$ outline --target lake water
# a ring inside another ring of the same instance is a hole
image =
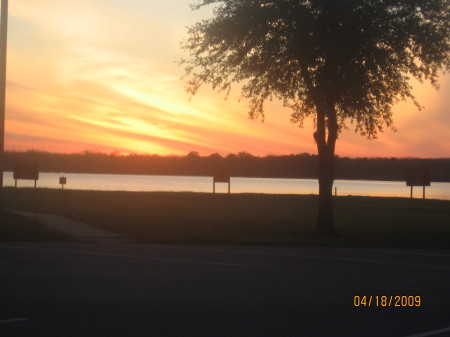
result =
[[[68,179],[64,189],[126,191],[171,191],[212,192],[213,181],[211,177],[183,176],[165,176],[131,175],[61,173],[60,173],[40,173],[37,188],[62,188],[59,184],[59,177],[64,176]],[[308,179],[243,178],[231,177],[231,193],[258,193],[281,194],[318,194],[318,180]],[[347,180],[336,180],[334,185],[337,189],[337,195],[410,197],[410,187],[406,187],[406,182]],[[426,188],[426,198],[450,200],[450,183],[440,183],[432,182],[430,186]],[[14,186],[13,172],[4,172],[4,186]],[[225,194],[228,190],[228,185],[224,183],[216,183],[216,192]],[[18,180],[17,187],[34,187],[34,181],[24,180]],[[414,198],[422,198],[422,187],[414,187]]]

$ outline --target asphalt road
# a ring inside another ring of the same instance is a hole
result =
[[[1,243],[0,248],[0,336],[59,336],[194,336],[198,337],[231,336],[369,336],[398,336],[403,337],[450,336],[450,251],[289,248],[199,246],[171,246],[124,244],[51,244]],[[420,296],[420,306],[393,306],[402,302],[394,296]],[[366,305],[354,306],[354,296],[367,296]]]

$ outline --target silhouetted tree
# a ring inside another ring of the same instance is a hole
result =
[[[250,118],[264,118],[264,102],[276,98],[282,100],[286,106],[292,109],[292,121],[301,125],[306,117],[313,117],[315,122],[314,138],[317,145],[319,157],[319,210],[316,232],[322,235],[333,235],[332,187],[334,179],[335,144],[339,133],[348,121],[354,124],[357,131],[369,138],[374,138],[385,126],[392,127],[392,106],[400,100],[410,98],[420,108],[413,95],[409,79],[429,80],[436,88],[439,71],[450,68],[449,47],[450,16],[449,0],[222,0],[202,0],[193,5],[194,10],[212,4],[216,4],[213,17],[202,21],[188,28],[188,37],[181,46],[191,54],[190,59],[180,61],[186,68],[187,91],[193,96],[202,84],[211,84],[215,90],[229,92],[232,83],[240,83],[242,96],[250,101]]]

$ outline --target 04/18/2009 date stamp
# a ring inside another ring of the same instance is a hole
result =
[[[354,296],[353,303],[355,307],[420,307],[422,304],[421,296],[397,296],[393,295],[381,296],[363,295],[365,296]]]

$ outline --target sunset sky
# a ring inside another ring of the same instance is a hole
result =
[[[71,1],[49,0],[9,0],[9,17],[5,149],[22,151],[30,149],[53,152],[81,152],[87,150],[105,152],[174,155],[184,155],[194,150],[205,156],[217,152],[223,155],[245,151],[258,155],[299,153],[303,152],[316,153],[311,120],[301,129],[290,123],[290,112],[274,101],[267,107],[265,123],[250,120],[247,115],[248,101],[238,101],[239,93],[237,89],[225,102],[223,93],[218,94],[205,87],[190,101],[181,77],[185,71],[174,62],[187,55],[180,49],[180,42],[187,36],[185,27],[211,15],[211,10],[191,11],[188,4],[193,0],[87,0]],[[450,157],[450,74],[440,79],[441,88],[438,92],[429,85],[415,84],[415,95],[425,109],[419,112],[411,103],[402,103],[395,107],[394,119],[398,132],[387,131],[376,140],[370,141],[354,133],[351,125],[338,139],[336,154],[340,156],[365,157]]]

